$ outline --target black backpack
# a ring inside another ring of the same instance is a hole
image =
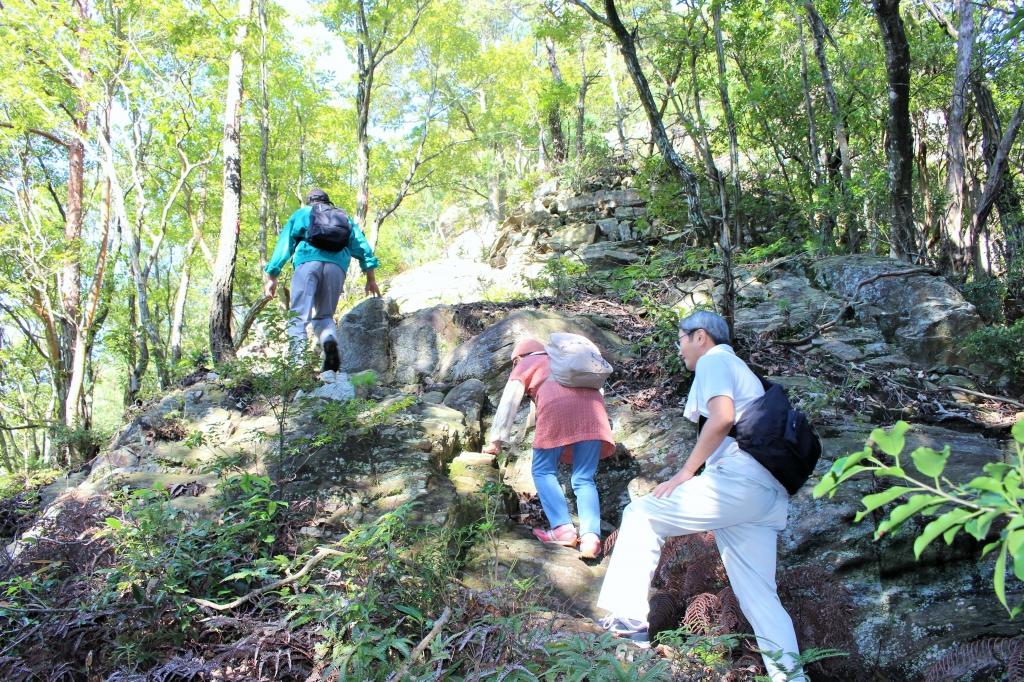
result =
[[[319,249],[330,252],[339,252],[348,246],[351,230],[351,225],[347,214],[342,210],[330,204],[318,202],[312,205],[309,225],[306,231],[305,241]]]
[[[821,443],[805,414],[793,408],[783,387],[759,377],[765,389],[765,394],[748,405],[742,418],[734,424],[728,435],[734,438],[741,449],[749,454],[772,474],[786,489],[790,495],[795,494],[811,475],[821,454]],[[708,418],[701,416],[698,425],[698,433]]]

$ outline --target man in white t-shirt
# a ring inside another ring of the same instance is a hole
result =
[[[778,598],[775,579],[777,533],[786,527],[788,495],[784,487],[728,434],[747,407],[764,393],[763,384],[730,347],[727,322],[719,315],[702,310],[679,321],[679,352],[687,368],[696,374],[685,406],[685,416],[693,422],[706,418],[697,441],[681,470],[646,496],[633,501],[625,509],[613,552],[597,605],[611,614],[601,622],[611,631],[638,641],[646,641],[649,587],[666,538],[713,530],[732,589],[747,620],[751,623],[772,682],[804,678],[797,661],[798,647],[792,621]]]

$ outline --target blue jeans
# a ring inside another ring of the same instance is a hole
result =
[[[601,452],[601,441],[592,440],[573,444],[573,468],[571,484],[575,494],[580,525],[580,534],[594,533],[600,537],[600,510],[598,493],[594,480]],[[552,528],[571,523],[566,499],[557,478],[557,467],[564,447],[542,449],[533,448],[532,473],[542,507]]]

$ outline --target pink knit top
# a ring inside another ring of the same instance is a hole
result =
[[[574,443],[592,440],[603,441],[600,458],[606,458],[614,453],[614,441],[602,395],[597,389],[565,387],[553,380],[549,380],[550,371],[548,355],[528,355],[523,357],[510,373],[509,381],[518,380],[524,384],[526,394],[534,400],[536,407],[536,425],[533,448],[544,449],[570,445]],[[564,463],[572,463],[572,447],[565,447],[559,460]]]

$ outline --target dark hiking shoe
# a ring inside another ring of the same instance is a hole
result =
[[[340,367],[340,358],[337,341],[332,338],[323,343],[324,357],[323,371],[339,371]]]

